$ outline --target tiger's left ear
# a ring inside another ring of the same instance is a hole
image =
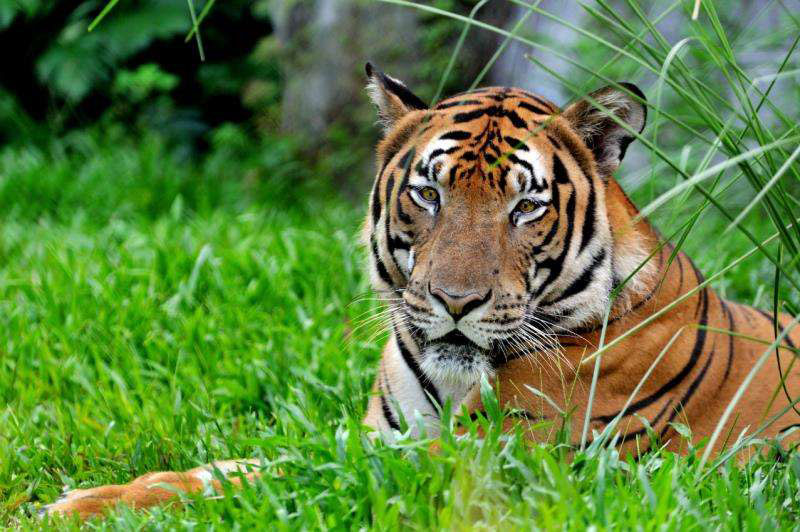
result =
[[[378,109],[379,120],[387,133],[403,116],[412,111],[428,109],[428,107],[422,100],[415,95],[401,82],[373,68],[370,63],[366,63],[365,68],[368,80],[367,89],[371,99]]]
[[[646,98],[639,88],[629,83],[619,83],[622,89],[610,86],[598,90],[588,95],[587,99],[580,100],[567,108],[563,114],[594,154],[600,176],[605,179],[609,178],[618,167],[626,152],[628,146],[636,137],[618,122],[626,124],[630,130],[641,133],[646,123]],[[600,108],[591,102],[595,102],[605,109]]]

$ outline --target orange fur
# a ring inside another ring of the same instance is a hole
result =
[[[257,460],[228,460],[220,461],[183,472],[153,472],[142,475],[127,484],[117,485],[107,485],[89,489],[78,489],[69,491],[59,500],[45,507],[45,512],[51,515],[76,515],[83,519],[100,514],[120,504],[124,504],[134,509],[142,509],[173,501],[179,500],[180,496],[206,492],[213,493],[221,493],[223,489],[222,482],[213,476],[218,472],[234,487],[241,487],[243,479],[250,483],[260,476]]]

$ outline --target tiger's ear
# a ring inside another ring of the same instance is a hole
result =
[[[645,125],[647,112],[645,96],[639,88],[629,83],[620,83],[621,89],[611,86],[600,89],[588,95],[587,99],[580,100],[567,108],[563,114],[594,154],[601,177],[609,178],[617,168],[625,155],[628,145],[635,139],[634,135],[611,116],[628,126],[630,130],[641,133]],[[594,101],[605,109],[600,108],[593,103]]]
[[[411,111],[428,109],[428,107],[422,100],[415,95],[401,82],[373,68],[370,63],[366,63],[365,68],[368,80],[367,89],[369,96],[378,109],[379,120],[387,132],[404,116]]]

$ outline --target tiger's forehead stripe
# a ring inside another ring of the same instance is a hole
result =
[[[469,126],[471,121],[484,117],[497,118],[506,118],[515,127],[526,130],[529,136],[534,136],[531,131],[536,130],[547,140],[554,150],[566,152],[575,162],[581,172],[588,178],[594,174],[592,168],[593,164],[583,146],[577,145],[572,135],[563,131],[563,125],[552,118],[559,116],[561,112],[557,106],[536,95],[520,89],[490,87],[482,89],[478,89],[454,96],[439,103],[433,110],[438,111],[447,110],[451,117],[451,126]],[[465,107],[464,110],[452,115],[456,107]],[[525,146],[513,150],[514,153]],[[511,140],[504,134],[504,138]]]
[[[423,178],[429,182],[439,182],[453,186],[458,180],[474,174],[475,165],[481,158],[483,162],[478,171],[491,186],[496,186],[504,193],[509,186],[515,193],[540,193],[546,189],[546,170],[543,155],[528,143],[534,137],[544,138],[540,131],[531,131],[529,124],[541,129],[538,115],[550,116],[555,106],[517,90],[490,90],[470,94],[468,98],[454,97],[439,104],[419,122],[427,122],[426,127],[418,131],[413,142],[418,149],[411,181]],[[561,144],[548,136],[547,140],[554,148]],[[516,134],[508,125],[521,130]],[[401,192],[409,182],[405,178]],[[519,115],[518,110],[522,110],[526,116]],[[401,160],[399,166],[405,166]]]
[[[379,176],[386,211],[384,238],[391,247],[402,239],[391,233],[390,218],[409,224],[412,218],[405,211],[401,197],[408,187],[435,183],[452,188],[461,182],[482,182],[501,193],[521,194],[546,200],[557,199],[557,190],[550,190],[549,182],[577,185],[586,190],[582,177],[588,181],[588,215],[577,220],[581,251],[592,238],[594,231],[594,213],[596,206],[592,163],[559,122],[560,110],[549,102],[517,89],[490,89],[477,91],[445,100],[401,126],[403,145],[395,147],[390,170]],[[385,269],[399,271],[396,260],[388,260]],[[567,214],[575,209],[575,197],[566,202]],[[564,163],[582,172],[571,176]],[[373,219],[377,220],[381,209],[373,204]],[[563,163],[556,153],[566,157]]]

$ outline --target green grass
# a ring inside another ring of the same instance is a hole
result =
[[[491,407],[488,438],[457,441],[446,432],[441,454],[430,455],[425,441],[408,440],[392,446],[368,443],[360,425],[380,348],[380,340],[368,341],[375,331],[354,331],[362,314],[376,308],[367,298],[356,236],[364,205],[353,206],[319,181],[298,184],[265,164],[286,168],[283,160],[243,159],[220,170],[227,144],[199,164],[178,159],[153,136],[134,143],[117,138],[109,145],[90,135],[81,137],[85,151],[6,149],[2,154],[0,241],[0,428],[0,525],[20,527],[77,526],[67,520],[41,522],[28,515],[57,497],[62,488],[124,482],[151,470],[180,470],[226,457],[263,457],[268,474],[254,485],[212,501],[194,497],[190,505],[135,513],[124,509],[89,526],[124,529],[198,526],[300,528],[507,528],[580,529],[590,525],[631,528],[792,528],[800,515],[800,456],[759,458],[742,468],[729,461],[700,483],[697,452],[684,457],[656,451],[635,462],[607,449],[590,449],[569,460],[564,445],[525,446],[516,435],[502,443]],[[757,260],[733,279],[744,294],[761,264]],[[257,168],[274,177],[252,181],[234,178]],[[742,239],[732,232],[728,245]]]

